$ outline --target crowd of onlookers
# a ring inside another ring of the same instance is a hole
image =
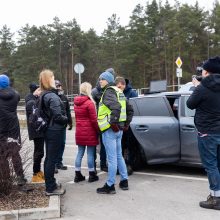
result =
[[[75,161],[75,173],[74,182],[84,181],[85,179],[81,172],[81,163],[86,149],[87,151],[89,177],[88,181],[93,182],[98,180],[96,168],[97,160],[96,147],[100,142],[100,169],[108,173],[108,179],[103,187],[97,189],[97,193],[115,193],[114,185],[116,172],[120,172],[121,178],[120,187],[123,189],[128,189],[128,185],[127,176],[133,173],[130,160],[130,156],[126,156],[126,165],[122,153],[121,143],[123,143],[123,151],[129,152],[129,148],[127,139],[129,135],[129,127],[133,114],[133,108],[129,103],[128,99],[138,95],[133,90],[128,79],[121,77],[117,77],[113,68],[109,68],[100,75],[94,90],[89,82],[85,82],[80,85],[80,94],[74,98],[75,128],[75,140],[78,147],[78,152]],[[66,135],[66,129],[71,130],[73,125],[71,114],[70,105],[62,87],[62,83],[54,78],[54,73],[50,70],[43,70],[39,75],[39,84],[35,83],[30,83],[29,87],[30,91],[25,98],[28,134],[31,141],[32,139],[34,144],[33,155],[33,174],[31,182],[36,183],[45,183],[46,191],[46,195],[61,195],[65,193],[62,185],[57,183],[54,175],[60,170],[65,170],[68,168],[63,163],[63,155],[65,147]],[[12,160],[17,177],[17,181],[18,185],[24,185],[27,181],[24,174],[21,157],[19,153],[21,146],[20,130],[16,110],[19,99],[19,95],[10,85],[10,80],[7,76],[2,74],[0,77],[0,103],[2,107],[0,118],[2,117],[2,121],[0,127],[0,138],[4,142],[7,149],[0,149],[9,152],[1,162],[7,164],[8,158],[12,158]],[[36,130],[30,120],[35,106],[41,99],[42,110],[47,119],[47,127],[43,130]],[[10,143],[14,146],[9,149],[14,149],[13,152],[8,151]],[[10,174],[6,170],[2,175]],[[44,167],[41,167],[42,161]],[[43,160],[45,154],[45,160]]]
[[[92,91],[91,83],[85,82],[80,85],[80,94],[74,98],[75,122],[76,122],[75,139],[78,150],[75,162],[75,182],[85,181],[85,177],[81,172],[81,162],[86,149],[87,151],[89,177],[88,181],[93,182],[98,180],[96,169],[96,147],[99,142],[101,146],[100,157],[100,166],[101,170],[107,171],[107,179],[103,187],[97,188],[97,193],[106,194],[116,194],[115,187],[116,172],[120,173],[120,180],[119,187],[123,190],[128,190],[128,174],[132,174],[132,146],[129,145],[129,139],[131,131],[129,126],[133,116],[133,109],[129,102],[129,98],[137,96],[130,86],[129,81],[121,77],[115,77],[115,71],[111,68],[101,73],[96,86]],[[62,185],[57,183],[54,174],[59,170],[64,170],[68,168],[63,164],[63,153],[65,148],[66,132],[66,128],[72,130],[72,121],[69,104],[64,92],[60,81],[55,81],[53,72],[50,70],[43,70],[39,76],[39,86],[34,83],[30,83],[30,93],[25,97],[29,138],[34,141],[33,173],[32,182],[45,182],[46,190],[46,195],[61,195],[65,193]],[[205,168],[208,175],[210,194],[205,201],[200,202],[200,206],[204,208],[220,210],[220,57],[213,57],[205,61],[202,66],[201,81],[194,77],[192,81],[195,87],[195,89],[187,101],[188,108],[196,110],[194,121],[198,132],[198,145],[202,163]],[[26,181],[19,152],[21,148],[21,141],[19,123],[16,110],[20,98],[18,94],[14,89],[10,87],[10,80],[6,75],[0,74],[0,178],[9,178],[10,170],[8,159],[12,161],[19,185],[24,185]],[[29,119],[33,113],[33,107],[39,100],[42,105],[42,113],[47,119],[47,126],[43,132],[36,131],[29,122]],[[128,156],[125,161],[122,150],[128,152]],[[41,168],[41,163],[45,153],[44,169]]]

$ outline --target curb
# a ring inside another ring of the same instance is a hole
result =
[[[4,211],[0,211],[0,220],[12,220],[16,219],[25,220],[46,219],[55,218],[60,218],[60,196],[50,196],[49,202],[49,206],[44,208],[40,208],[24,209],[18,210]]]

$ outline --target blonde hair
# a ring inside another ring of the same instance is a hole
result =
[[[91,94],[92,86],[90,83],[86,82],[85,82],[81,84],[80,87],[80,93],[87,96],[94,102],[94,101]]]
[[[54,74],[51,70],[47,69],[43,70],[39,75],[39,80],[40,88],[42,91],[45,90],[49,90],[56,87],[55,86]]]

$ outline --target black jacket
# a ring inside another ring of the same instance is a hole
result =
[[[202,80],[200,85],[196,87],[194,91],[187,101],[187,104],[188,108],[192,109],[196,109],[195,119],[194,117],[195,124],[199,132],[203,133],[214,134],[220,134],[220,74],[211,74]]]
[[[121,106],[119,102],[118,101],[116,93],[114,89],[108,87],[112,85],[113,84],[109,84],[102,90],[106,91],[104,93],[102,102],[111,110],[110,123],[110,124],[115,123],[119,124],[119,120],[121,111]],[[127,117],[126,122],[122,124],[120,123],[121,126],[128,125],[129,125],[132,119],[133,115],[133,109],[132,104],[131,106],[127,100],[126,101],[126,111]]]
[[[51,129],[56,130],[63,129],[66,125],[68,120],[65,111],[64,106],[60,98],[57,94],[57,91],[54,89],[48,93],[43,96],[43,110],[45,113],[49,118],[49,124],[48,128]]]
[[[125,88],[123,92],[127,99],[133,98],[138,96],[138,95],[133,89],[131,85],[129,80],[127,80],[127,83]]]
[[[31,93],[29,93],[25,98],[26,111],[27,123],[29,139],[32,140],[36,138],[40,138],[44,137],[44,134],[42,133],[36,132],[34,128],[30,125],[29,121],[29,117],[32,112],[33,108],[33,106],[35,103],[35,102],[38,98]]]
[[[20,130],[19,123],[17,115],[17,106],[20,99],[19,95],[13,88],[9,87],[4,89],[0,89],[0,140],[3,138],[7,138],[9,137],[14,139],[20,142]]]

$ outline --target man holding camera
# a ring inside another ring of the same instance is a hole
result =
[[[207,173],[209,183],[210,193],[206,201],[199,202],[200,207],[209,209],[213,209],[220,210],[220,57],[213,57],[204,62],[202,68],[202,79],[200,83],[195,77],[192,81],[195,87],[196,87],[194,91],[187,101],[187,106],[191,109],[196,109],[194,121],[198,131],[198,144],[201,160],[204,167]]]

